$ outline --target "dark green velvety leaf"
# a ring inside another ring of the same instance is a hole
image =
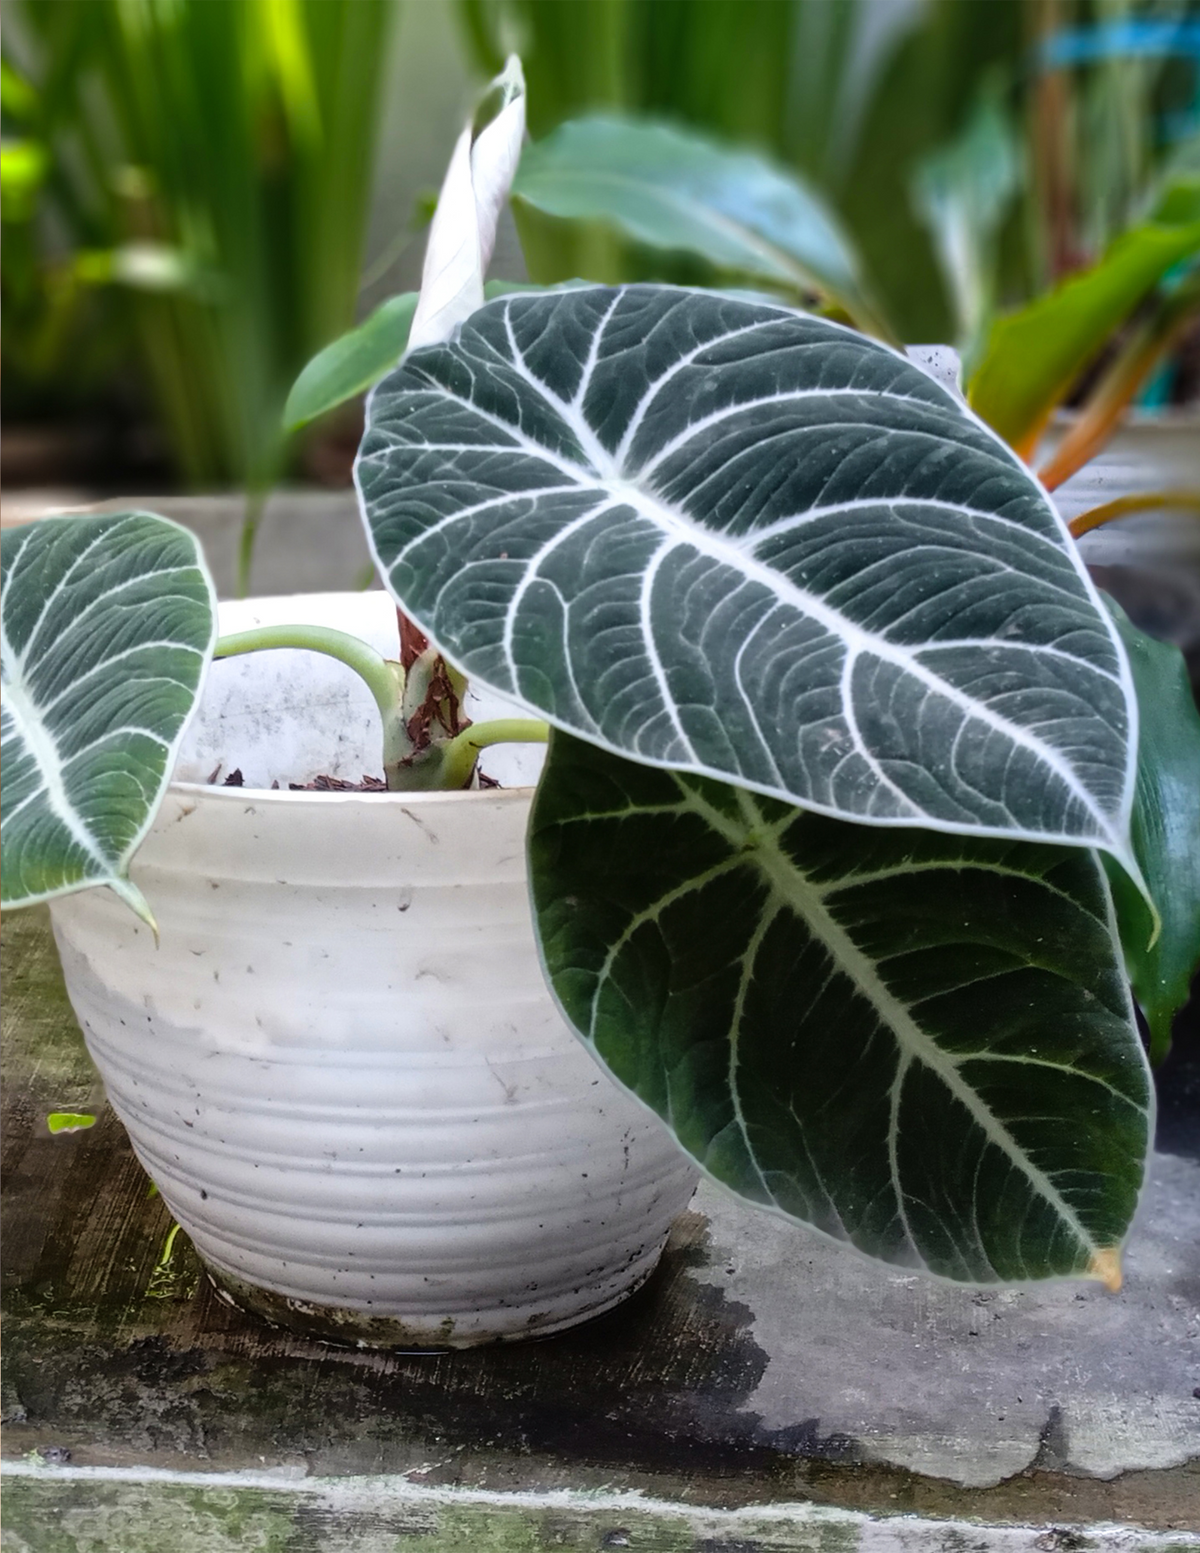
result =
[[[741,1195],[888,1262],[980,1284],[1082,1274],[1117,1284],[1120,1246],[1137,1203],[1151,1134],[1151,1088],[1118,955],[1109,896],[1094,852],[844,824],[708,780],[641,767],[556,732],[531,822],[530,861],[537,923],[547,975],[570,1022],[613,1075],[661,1116],[703,1169]]]
[[[196,540],[184,528],[150,513],[126,512],[95,517],[51,518],[4,532],[0,542],[3,577],[2,789],[0,793],[0,868],[3,906],[24,905],[105,883],[146,916],[145,903],[126,877],[130,860],[155,816],[215,641],[215,598]]]
[[[1114,860],[1105,859],[1111,880],[1127,967],[1136,997],[1150,1028],[1153,1060],[1160,1061],[1170,1049],[1172,1018],[1188,997],[1191,980],[1200,964],[1200,723],[1182,654],[1173,646],[1153,639],[1134,627],[1114,600],[1106,600],[1117,622],[1130,661],[1139,707],[1139,755],[1131,831],[1134,853],[1162,921],[1157,937],[1145,898]]]
[[[782,307],[701,291],[636,285],[507,298],[479,309],[447,343],[412,353],[374,392],[356,473],[374,556],[395,598],[453,663],[567,730],[631,758],[720,778],[842,818],[1103,846],[1125,856],[1133,767],[1130,677],[1115,633],[1058,514],[1022,463],[949,392],[899,355],[854,331]]]

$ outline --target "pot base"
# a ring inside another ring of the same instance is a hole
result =
[[[227,1305],[279,1329],[332,1346],[400,1352],[436,1353],[505,1343],[541,1340],[609,1313],[640,1289],[657,1268],[666,1241],[637,1268],[633,1278],[616,1292],[576,1309],[566,1317],[529,1318],[522,1328],[496,1331],[481,1324],[478,1317],[470,1318],[470,1329],[448,1316],[440,1322],[410,1321],[398,1316],[372,1315],[356,1309],[305,1301],[250,1283],[203,1260],[204,1270],[218,1298]]]

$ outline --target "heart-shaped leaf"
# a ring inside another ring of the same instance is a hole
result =
[[[0,744],[5,779],[0,799],[0,865],[3,906],[23,905],[105,883],[149,920],[146,904],[127,876],[129,861],[154,818],[216,639],[213,589],[194,537],[178,525],[146,512],[128,512],[94,517],[52,518],[5,532],[0,540],[3,687]]]
[[[645,768],[556,733],[531,821],[530,858],[536,916],[547,973],[567,1017],[611,1073],[664,1119],[685,1149],[713,1176],[753,1202],[779,1210],[875,1257],[956,1280],[988,1283],[1080,1274],[1119,1282],[1119,1248],[1137,1203],[1151,1131],[1151,1086],[1114,940],[1111,907],[1097,855],[1081,850],[852,825],[803,812],[720,783]]]
[[[508,298],[481,308],[446,344],[414,353],[374,391],[356,474],[375,558],[399,603],[453,663],[583,738],[643,761],[724,779],[847,819],[1100,845],[1126,858],[1135,717],[1127,663],[1058,514],[1016,457],[949,392],[894,352],[850,330],[785,309],[705,292],[638,286]]]

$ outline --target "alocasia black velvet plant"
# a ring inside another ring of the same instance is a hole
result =
[[[356,474],[368,537],[383,579],[434,661],[511,697],[552,729],[528,837],[533,910],[548,982],[567,1018],[611,1074],[653,1108],[707,1173],[747,1198],[897,1265],[976,1283],[1087,1274],[1115,1286],[1152,1136],[1152,1089],[1123,963],[1160,1021],[1179,1001],[1198,936],[1169,841],[1197,828],[1180,774],[1200,748],[1200,725],[1174,668],[1098,596],[1054,507],[1019,458],[955,396],[885,344],[779,302],[657,285],[589,286],[482,301],[482,272],[439,293],[429,264],[410,351],[373,392]],[[210,591],[193,541],[160,518],[50,520],[5,536],[4,904],[109,882],[138,904],[128,863],[155,810],[213,638]],[[508,725],[403,751],[405,672],[361,661],[393,736],[392,787],[462,784],[480,743],[537,731]],[[475,175],[476,252],[487,253],[515,157],[498,176]],[[355,659],[346,642],[309,644]]]

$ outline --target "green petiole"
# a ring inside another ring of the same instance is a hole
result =
[[[452,739],[436,741],[419,750],[415,748],[407,726],[413,710],[406,703],[406,675],[399,662],[388,659],[357,637],[329,627],[297,625],[259,627],[219,638],[213,654],[218,659],[264,650],[285,649],[316,651],[336,659],[355,671],[369,688],[379,710],[383,727],[383,773],[389,790],[451,790],[467,786],[480,749],[507,742],[547,742],[548,725],[535,719],[499,719],[471,726]]]
[[[403,686],[403,673],[398,663],[391,662],[360,639],[335,629],[317,626],[288,625],[259,627],[221,637],[216,644],[213,656],[218,659],[263,650],[288,648],[320,652],[342,662],[359,674],[370,690],[382,714],[386,717],[398,702]]]
[[[503,743],[544,743],[548,741],[549,729],[546,723],[533,719],[509,718],[471,725],[453,739],[434,743],[415,756],[408,770],[413,779],[404,785],[427,790],[455,790],[465,787],[472,775],[480,749]]]

